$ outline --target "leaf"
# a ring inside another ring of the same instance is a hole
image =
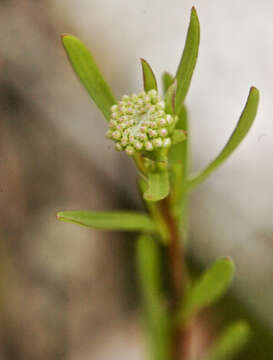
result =
[[[200,277],[192,286],[188,291],[186,295],[185,300],[179,313],[179,319],[183,322],[189,320],[195,311],[199,311],[208,306],[213,304],[223,296],[231,282],[234,272],[234,264],[230,258],[223,258],[216,260],[214,264],[200,276]]]
[[[195,186],[201,183],[227,159],[231,154],[239,145],[243,140],[247,134],[251,127],[254,121],[257,112],[259,100],[259,92],[254,86],[250,90],[247,101],[236,127],[224,148],[216,158],[203,170],[194,177],[188,180],[187,189],[193,188]]]
[[[62,42],[67,54],[71,64],[75,72],[91,97],[95,103],[102,112],[106,119],[109,121],[111,114],[110,107],[117,102],[116,101],[111,91],[109,86],[104,79],[99,70],[91,54],[84,44],[80,40],[75,37],[71,35],[62,35]]]
[[[169,73],[168,72],[164,72],[162,77],[163,89],[164,93],[166,93],[168,89],[173,82],[174,81],[174,77]]]
[[[57,217],[58,220],[81,225],[93,228],[108,230],[140,231],[146,231],[151,232],[156,230],[155,225],[151,218],[146,215],[142,213],[134,212],[102,212],[80,211],[66,211],[62,212],[58,212]]]
[[[200,26],[198,16],[196,11],[193,6],[191,12],[191,17],[186,39],[185,47],[177,70],[176,77],[178,83],[176,99],[176,112],[178,113],[183,105],[187,93],[190,86],[191,81],[194,69],[196,64],[198,53],[200,37]]]
[[[142,235],[138,237],[136,244],[136,259],[138,271],[137,272],[141,291],[146,324],[146,338],[148,339],[150,348],[150,358],[154,360],[166,360],[171,358],[170,324],[165,300],[163,297],[163,288],[162,279],[164,278],[161,253],[159,245],[157,241],[151,237],[146,235]]]
[[[169,239],[169,231],[164,218],[161,211],[156,202],[148,201],[146,201],[145,205],[150,215],[155,222],[157,227],[157,229],[159,236],[159,241],[160,241],[165,245],[168,243]],[[140,193],[142,194],[147,190],[148,186],[147,182],[143,179],[145,178],[140,178],[138,184]]]
[[[157,84],[155,76],[150,66],[146,60],[142,59],[141,58],[141,62],[143,75],[144,88],[145,92],[149,92],[148,91],[153,89],[157,90]]]
[[[186,140],[186,132],[182,130],[178,129],[175,129],[172,135],[171,140],[172,138],[172,143],[173,145],[178,144]]]
[[[161,200],[167,196],[168,196],[169,192],[169,181],[168,172],[166,171],[160,171],[156,172],[150,172],[148,175],[148,188],[145,192],[144,195],[144,199],[148,201],[157,201]]]
[[[171,86],[169,88],[166,93],[165,98],[166,107],[165,109],[166,113],[173,115],[175,112],[175,101],[176,97],[177,81],[175,80]]]
[[[236,321],[227,327],[222,333],[216,341],[216,342],[209,351],[208,355],[205,358],[205,360],[230,360],[236,356],[239,351],[243,348],[248,341],[250,337],[251,333],[249,325],[243,321]]]
[[[183,233],[181,234],[184,242],[186,238],[187,216],[187,196],[184,190],[187,177],[188,167],[188,146],[189,140],[187,136],[184,142],[172,145],[169,151],[168,161],[169,161],[171,172],[171,181],[172,185],[171,200],[173,210],[177,217],[180,218],[180,226]],[[178,120],[176,124],[176,130],[185,131],[188,133],[188,120],[187,111],[184,105],[178,115]]]

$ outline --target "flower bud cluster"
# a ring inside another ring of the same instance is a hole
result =
[[[156,149],[165,148],[169,147],[171,144],[170,134],[174,124],[174,117],[165,113],[165,103],[158,94],[157,90],[150,90],[150,91],[137,94],[132,94],[131,96],[125,95],[123,96],[121,101],[111,107],[111,118],[109,124],[109,129],[106,136],[116,142],[116,149],[119,151],[125,151],[128,155],[132,155],[137,151],[152,151]]]

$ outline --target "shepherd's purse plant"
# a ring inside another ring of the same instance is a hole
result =
[[[162,77],[164,93],[159,93],[155,76],[148,62],[141,58],[144,88],[140,93],[127,94],[117,101],[102,75],[92,55],[81,41],[72,35],[62,35],[62,42],[72,66],[80,80],[108,123],[107,138],[112,141],[116,150],[127,154],[134,161],[139,174],[139,192],[145,207],[145,212],[121,211],[110,212],[68,211],[59,212],[57,216],[59,220],[104,230],[120,230],[138,232],[135,250],[138,276],[142,297],[150,360],[190,360],[190,340],[193,329],[192,325],[202,310],[214,304],[227,290],[234,274],[234,265],[230,257],[218,258],[198,279],[192,280],[185,260],[187,234],[188,198],[192,190],[201,183],[228,158],[246,136],[255,118],[259,100],[259,91],[251,86],[246,103],[235,129],[220,153],[207,167],[196,174],[190,174],[188,169],[189,137],[188,119],[185,99],[189,89],[198,54],[200,34],[200,27],[196,10],[192,8],[190,21],[183,53],[175,75],[164,73]],[[249,338],[249,326],[245,321],[239,320],[228,325],[200,355],[199,359],[210,360],[232,359]]]

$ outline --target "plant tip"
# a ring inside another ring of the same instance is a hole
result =
[[[195,6],[192,6],[191,11],[197,13]]]
[[[231,256],[225,256],[224,259],[229,262],[233,264],[234,264],[234,262]]]

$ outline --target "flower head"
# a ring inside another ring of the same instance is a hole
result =
[[[169,136],[172,131],[175,119],[169,114],[165,113],[165,103],[155,90],[150,90],[150,91],[137,94],[132,94],[131,96],[125,95],[122,98],[119,102],[111,107],[111,118],[109,124],[109,129],[106,136],[116,142],[116,149],[119,151],[125,151],[128,155],[132,155],[138,151],[151,151],[162,148],[168,148],[171,144],[171,140]]]

